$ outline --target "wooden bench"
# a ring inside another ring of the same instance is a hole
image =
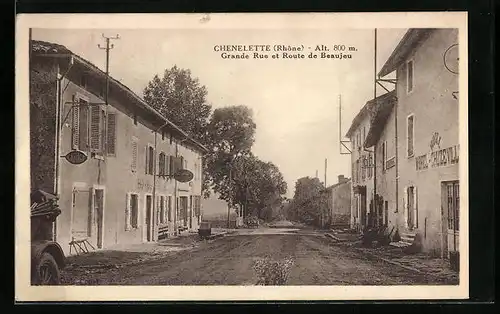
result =
[[[164,239],[168,237],[168,229],[169,231],[168,225],[163,225],[165,226],[159,226],[158,231],[158,240],[160,240]]]
[[[69,242],[70,250],[70,256],[74,248],[76,254],[79,255],[79,253],[88,253],[89,251],[88,245],[89,246],[95,251],[95,247],[88,241],[88,238],[81,239],[77,240],[73,237],[71,242]]]

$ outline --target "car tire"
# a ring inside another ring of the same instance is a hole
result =
[[[35,271],[35,279],[34,285],[59,285],[61,280],[60,271],[57,263],[54,258],[51,254],[46,252],[47,253],[43,253],[36,266]]]

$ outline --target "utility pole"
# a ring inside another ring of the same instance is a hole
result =
[[[105,103],[106,109],[108,105],[109,83],[109,50],[115,47],[114,46],[113,44],[110,44],[110,40],[119,39],[119,35],[118,34],[114,37],[106,37],[103,33],[102,36],[106,41],[106,45],[107,46],[103,47],[99,44],[98,43],[98,48],[104,50],[106,50],[106,62],[105,66],[106,70],[106,77],[105,98]],[[103,150],[108,148],[107,147],[107,142],[106,144],[107,139],[105,136],[102,144]],[[119,242],[118,241],[118,232],[116,229],[115,236],[115,243]],[[116,211],[116,216],[115,218],[117,222],[118,220],[118,211]],[[154,198],[153,201],[153,206],[154,206],[155,202]],[[106,153],[102,155],[106,156]],[[106,123],[106,119],[105,122],[103,123]]]
[[[106,82],[105,99],[106,107],[108,104],[109,82],[109,50],[114,48],[114,44],[110,43],[111,40],[115,40],[120,39],[119,35],[117,34],[116,36],[112,37],[108,37],[103,34],[102,33],[102,37],[106,40],[106,45],[107,46],[103,47],[99,44],[98,43],[98,48],[104,50],[106,50]]]
[[[327,160],[325,157],[325,168],[324,172],[325,170],[324,175],[324,185],[326,189],[327,185]]]

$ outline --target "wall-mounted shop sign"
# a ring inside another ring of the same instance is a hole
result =
[[[137,186],[138,190],[143,191],[152,191],[152,184],[141,179],[138,179],[137,182]]]
[[[419,156],[415,158],[416,167],[416,171],[425,170],[429,168],[434,168],[441,167],[449,165],[458,164],[459,160],[459,145],[455,145],[450,147],[430,152],[424,155]]]
[[[395,156],[392,157],[386,160],[386,169],[389,169],[395,166],[396,164],[395,160]]]
[[[190,181],[193,180],[194,174],[190,171],[186,169],[181,169],[174,174],[174,179],[180,182],[185,183]]]
[[[87,159],[87,155],[85,152],[78,150],[74,150],[69,152],[64,156],[63,157],[69,162],[76,165],[84,163]]]

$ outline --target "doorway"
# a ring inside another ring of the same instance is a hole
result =
[[[406,196],[407,202],[406,206],[407,210],[407,228],[411,231],[418,227],[417,222],[418,221],[416,204],[415,191],[415,187],[411,186],[407,188],[407,198]]]
[[[103,248],[103,233],[104,227],[103,229],[104,219],[104,189],[94,189],[93,198],[93,216],[91,230],[95,230],[95,234],[92,238],[95,242],[98,248]]]
[[[72,195],[72,211],[71,230],[71,234],[72,240],[83,240],[91,237],[92,216],[91,205],[90,190],[86,189],[74,189]]]
[[[459,203],[460,199],[459,192],[459,181],[452,181],[448,182],[444,182],[442,187],[443,211],[442,215],[443,225],[443,256],[447,258],[449,256],[449,252],[457,252],[459,249]]]
[[[187,227],[188,223],[188,197],[186,196],[181,196],[180,198],[179,196],[180,214],[182,218],[182,225],[185,227]]]
[[[153,239],[153,233],[152,226],[153,228],[152,217],[152,196],[150,195],[146,195],[146,203],[145,201],[146,210],[145,208],[146,213],[145,217],[146,241],[150,243]]]

